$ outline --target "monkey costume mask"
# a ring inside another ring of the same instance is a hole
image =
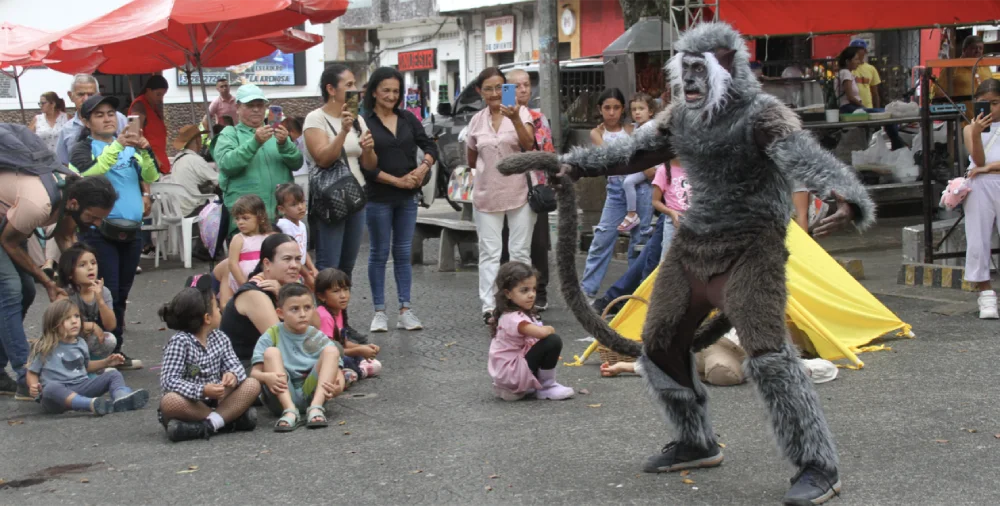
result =
[[[707,346],[733,325],[749,357],[744,366],[766,406],[780,450],[800,469],[784,501],[788,504],[820,504],[839,492],[837,451],[817,397],[788,337],[785,324],[786,290],[786,227],[791,215],[791,180],[801,181],[820,196],[838,199],[838,212],[826,221],[831,224],[852,219],[861,230],[874,222],[874,205],[851,169],[820,147],[795,114],[774,97],[763,92],[749,65],[749,53],[738,32],[723,23],[704,23],[689,30],[675,43],[676,55],[668,62],[672,100],[670,106],[656,117],[655,124],[600,147],[578,148],[561,157],[538,152],[516,155],[499,164],[500,172],[511,174],[541,168],[560,177],[559,269],[564,296],[580,323],[604,345],[617,352],[637,356],[649,391],[666,419],[676,430],[676,438],[645,463],[644,471],[657,472],[718,465],[723,460],[706,410],[707,394],[696,373],[693,352]],[[577,204],[570,177],[592,177],[635,173],[677,157],[686,170],[693,196],[656,279],[641,344],[622,338],[595,315],[583,297],[573,262]],[[701,325],[714,307],[721,315]]]

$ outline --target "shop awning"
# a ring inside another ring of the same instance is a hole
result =
[[[1000,20],[1000,1],[996,0],[755,0],[718,0],[720,19],[731,24],[744,35],[759,36],[860,32],[960,25],[990,24]]]

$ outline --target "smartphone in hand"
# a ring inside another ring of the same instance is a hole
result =
[[[502,84],[502,105],[509,107],[512,107],[516,105],[516,85],[512,84]]]
[[[981,115],[989,115],[991,111],[990,103],[986,101],[976,101],[974,104],[974,118],[977,118]],[[982,131],[986,132],[990,132],[990,127],[988,126]],[[992,120],[996,121],[997,117]]]
[[[139,137],[141,133],[140,116],[136,115],[128,115],[127,120],[126,133],[133,136]]]
[[[273,125],[276,125],[282,122],[283,118],[283,110],[282,106],[274,105],[275,106],[270,106],[270,110],[273,116]]]
[[[353,115],[356,119],[358,116],[360,107],[361,93],[360,91],[346,91],[345,100],[345,109]]]

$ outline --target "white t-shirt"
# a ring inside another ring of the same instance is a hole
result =
[[[838,96],[838,105],[842,106],[850,103],[849,96],[852,95],[860,97],[859,95],[855,77],[851,71],[846,69],[841,69],[837,75],[836,89]],[[844,88],[843,81],[849,81],[850,89]]]
[[[307,235],[307,224],[303,221],[297,225],[287,218],[282,218],[277,221],[277,226],[281,231],[281,232],[290,236],[295,239],[299,246],[303,257],[303,262],[304,264],[307,253],[308,238]]]
[[[303,135],[311,128],[319,129],[327,133],[328,137],[332,139],[337,136],[341,125],[341,119],[329,115],[320,108],[310,112],[306,117],[303,126]],[[345,154],[352,172],[361,185],[365,186],[366,182],[361,171],[359,158],[362,152],[357,132],[352,129],[345,139],[344,146]],[[310,168],[316,164],[306,148],[302,153]],[[368,130],[363,117],[357,117],[362,134]]]

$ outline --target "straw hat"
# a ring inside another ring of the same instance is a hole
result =
[[[197,125],[186,125],[181,128],[179,132],[172,142],[173,147],[178,150],[183,150],[190,141],[201,133]]]

